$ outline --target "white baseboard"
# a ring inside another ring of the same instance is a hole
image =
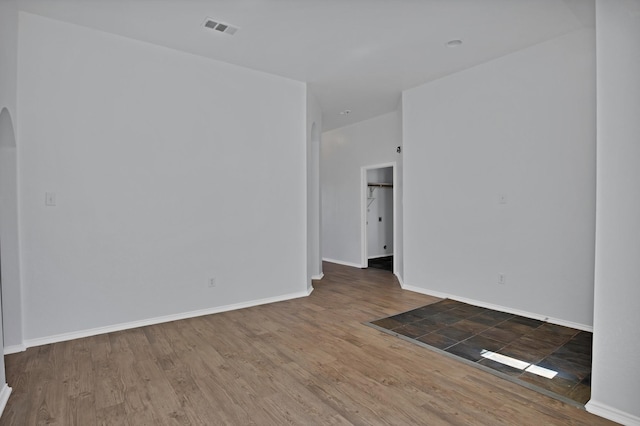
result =
[[[469,304],[490,309],[530,318],[584,331],[593,332],[593,326],[577,323],[562,319],[550,317],[540,314],[534,313],[512,308],[458,296],[414,286],[402,284],[403,289],[440,298],[447,298]]]
[[[13,345],[4,347],[4,355],[8,355],[10,354],[22,352],[26,350],[26,346],[23,344],[19,344],[17,345]]]
[[[309,296],[313,290],[313,286],[305,291],[267,298],[199,310],[130,322],[67,333],[65,333],[39,338],[25,340],[24,345],[27,348],[76,339],[141,327],[179,320],[236,310],[261,305],[284,301]]]
[[[640,426],[640,417],[638,417],[597,401],[591,400],[585,405],[586,410],[591,413],[599,416],[608,419],[626,426]]]
[[[314,275],[310,278],[313,280],[320,280],[324,277],[324,273],[321,273],[317,275]]]
[[[0,392],[0,416],[1,416],[5,408],[9,398],[12,391],[12,388],[8,386],[9,385],[5,383],[1,391]]]
[[[403,282],[401,287],[405,290],[412,291],[418,293],[436,297],[441,298],[453,298],[448,295],[448,294],[436,291],[410,285],[407,284]]]
[[[394,272],[394,274],[396,277],[402,289],[406,289],[402,278],[399,274]]]
[[[391,253],[387,253],[389,254],[385,254],[370,256],[368,256],[368,259],[374,259],[386,257],[392,256],[395,254]]]
[[[364,266],[355,263],[344,261],[328,258],[324,258],[321,260],[331,263],[339,264],[341,265],[359,268],[363,268]]]

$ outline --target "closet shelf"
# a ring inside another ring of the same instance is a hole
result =
[[[376,188],[393,188],[393,184],[391,183],[384,183],[368,182],[368,184],[369,194],[367,198],[368,202],[367,207],[369,207],[373,202],[376,198],[373,196]]]

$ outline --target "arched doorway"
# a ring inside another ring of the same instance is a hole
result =
[[[3,108],[0,112],[0,286],[2,317],[3,345],[6,353],[16,352],[24,349],[22,331],[22,308],[20,278],[18,232],[17,169],[16,142],[14,129],[11,116],[7,108]]]

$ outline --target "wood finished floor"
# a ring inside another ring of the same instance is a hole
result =
[[[361,324],[367,321],[424,305],[439,299],[402,290],[391,273],[380,270],[363,270],[324,263],[325,279],[314,282],[315,292],[305,298],[32,348],[24,352],[6,356],[7,380],[13,391],[0,421],[0,425],[219,425],[298,425],[327,424],[388,425],[416,424],[457,425],[603,425],[612,423],[581,410]]]

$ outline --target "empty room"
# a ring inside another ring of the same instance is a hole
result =
[[[0,0],[0,328],[4,352],[0,367],[0,425],[425,424],[640,424],[640,332],[640,190],[640,0],[348,0],[337,2],[318,0]]]

